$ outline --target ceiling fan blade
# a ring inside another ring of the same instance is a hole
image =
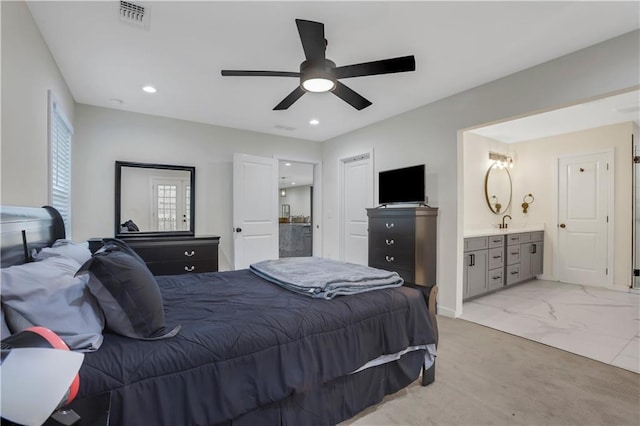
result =
[[[306,92],[299,86],[295,89],[277,105],[272,110],[285,110],[287,109],[302,96]]]
[[[296,19],[296,23],[304,51],[306,59],[310,61],[319,61],[325,59],[326,43],[324,32],[324,24],[306,20]]]
[[[392,73],[411,71],[415,71],[415,59],[413,55],[407,56],[358,64],[336,67],[335,72],[337,78],[345,78]]]
[[[358,110],[361,110],[371,105],[372,103],[339,81],[337,81],[336,86],[333,91],[334,94]]]
[[[278,77],[300,77],[300,72],[270,71],[257,71],[235,70],[222,70],[221,72],[222,76],[255,76]]]

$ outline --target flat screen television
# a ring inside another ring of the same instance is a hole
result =
[[[397,203],[425,203],[425,165],[417,165],[409,167],[383,171],[379,172],[379,204],[383,205]]]

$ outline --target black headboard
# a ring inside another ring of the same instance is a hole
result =
[[[30,254],[33,249],[39,249],[50,245],[58,239],[65,239],[65,231],[63,219],[57,210],[49,206],[45,206],[41,208],[12,206],[0,206],[0,252],[1,268],[24,263],[30,261]]]

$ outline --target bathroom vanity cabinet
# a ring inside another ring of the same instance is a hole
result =
[[[543,273],[543,231],[506,233],[492,235],[464,238],[464,262],[463,301],[482,295],[534,278]]]

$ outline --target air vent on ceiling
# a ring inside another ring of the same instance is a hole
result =
[[[119,19],[123,22],[148,30],[149,30],[150,18],[150,6],[144,4],[140,2],[120,1],[119,13]]]
[[[292,131],[297,129],[294,127],[287,126],[285,125],[277,124],[273,127],[280,130]]]

